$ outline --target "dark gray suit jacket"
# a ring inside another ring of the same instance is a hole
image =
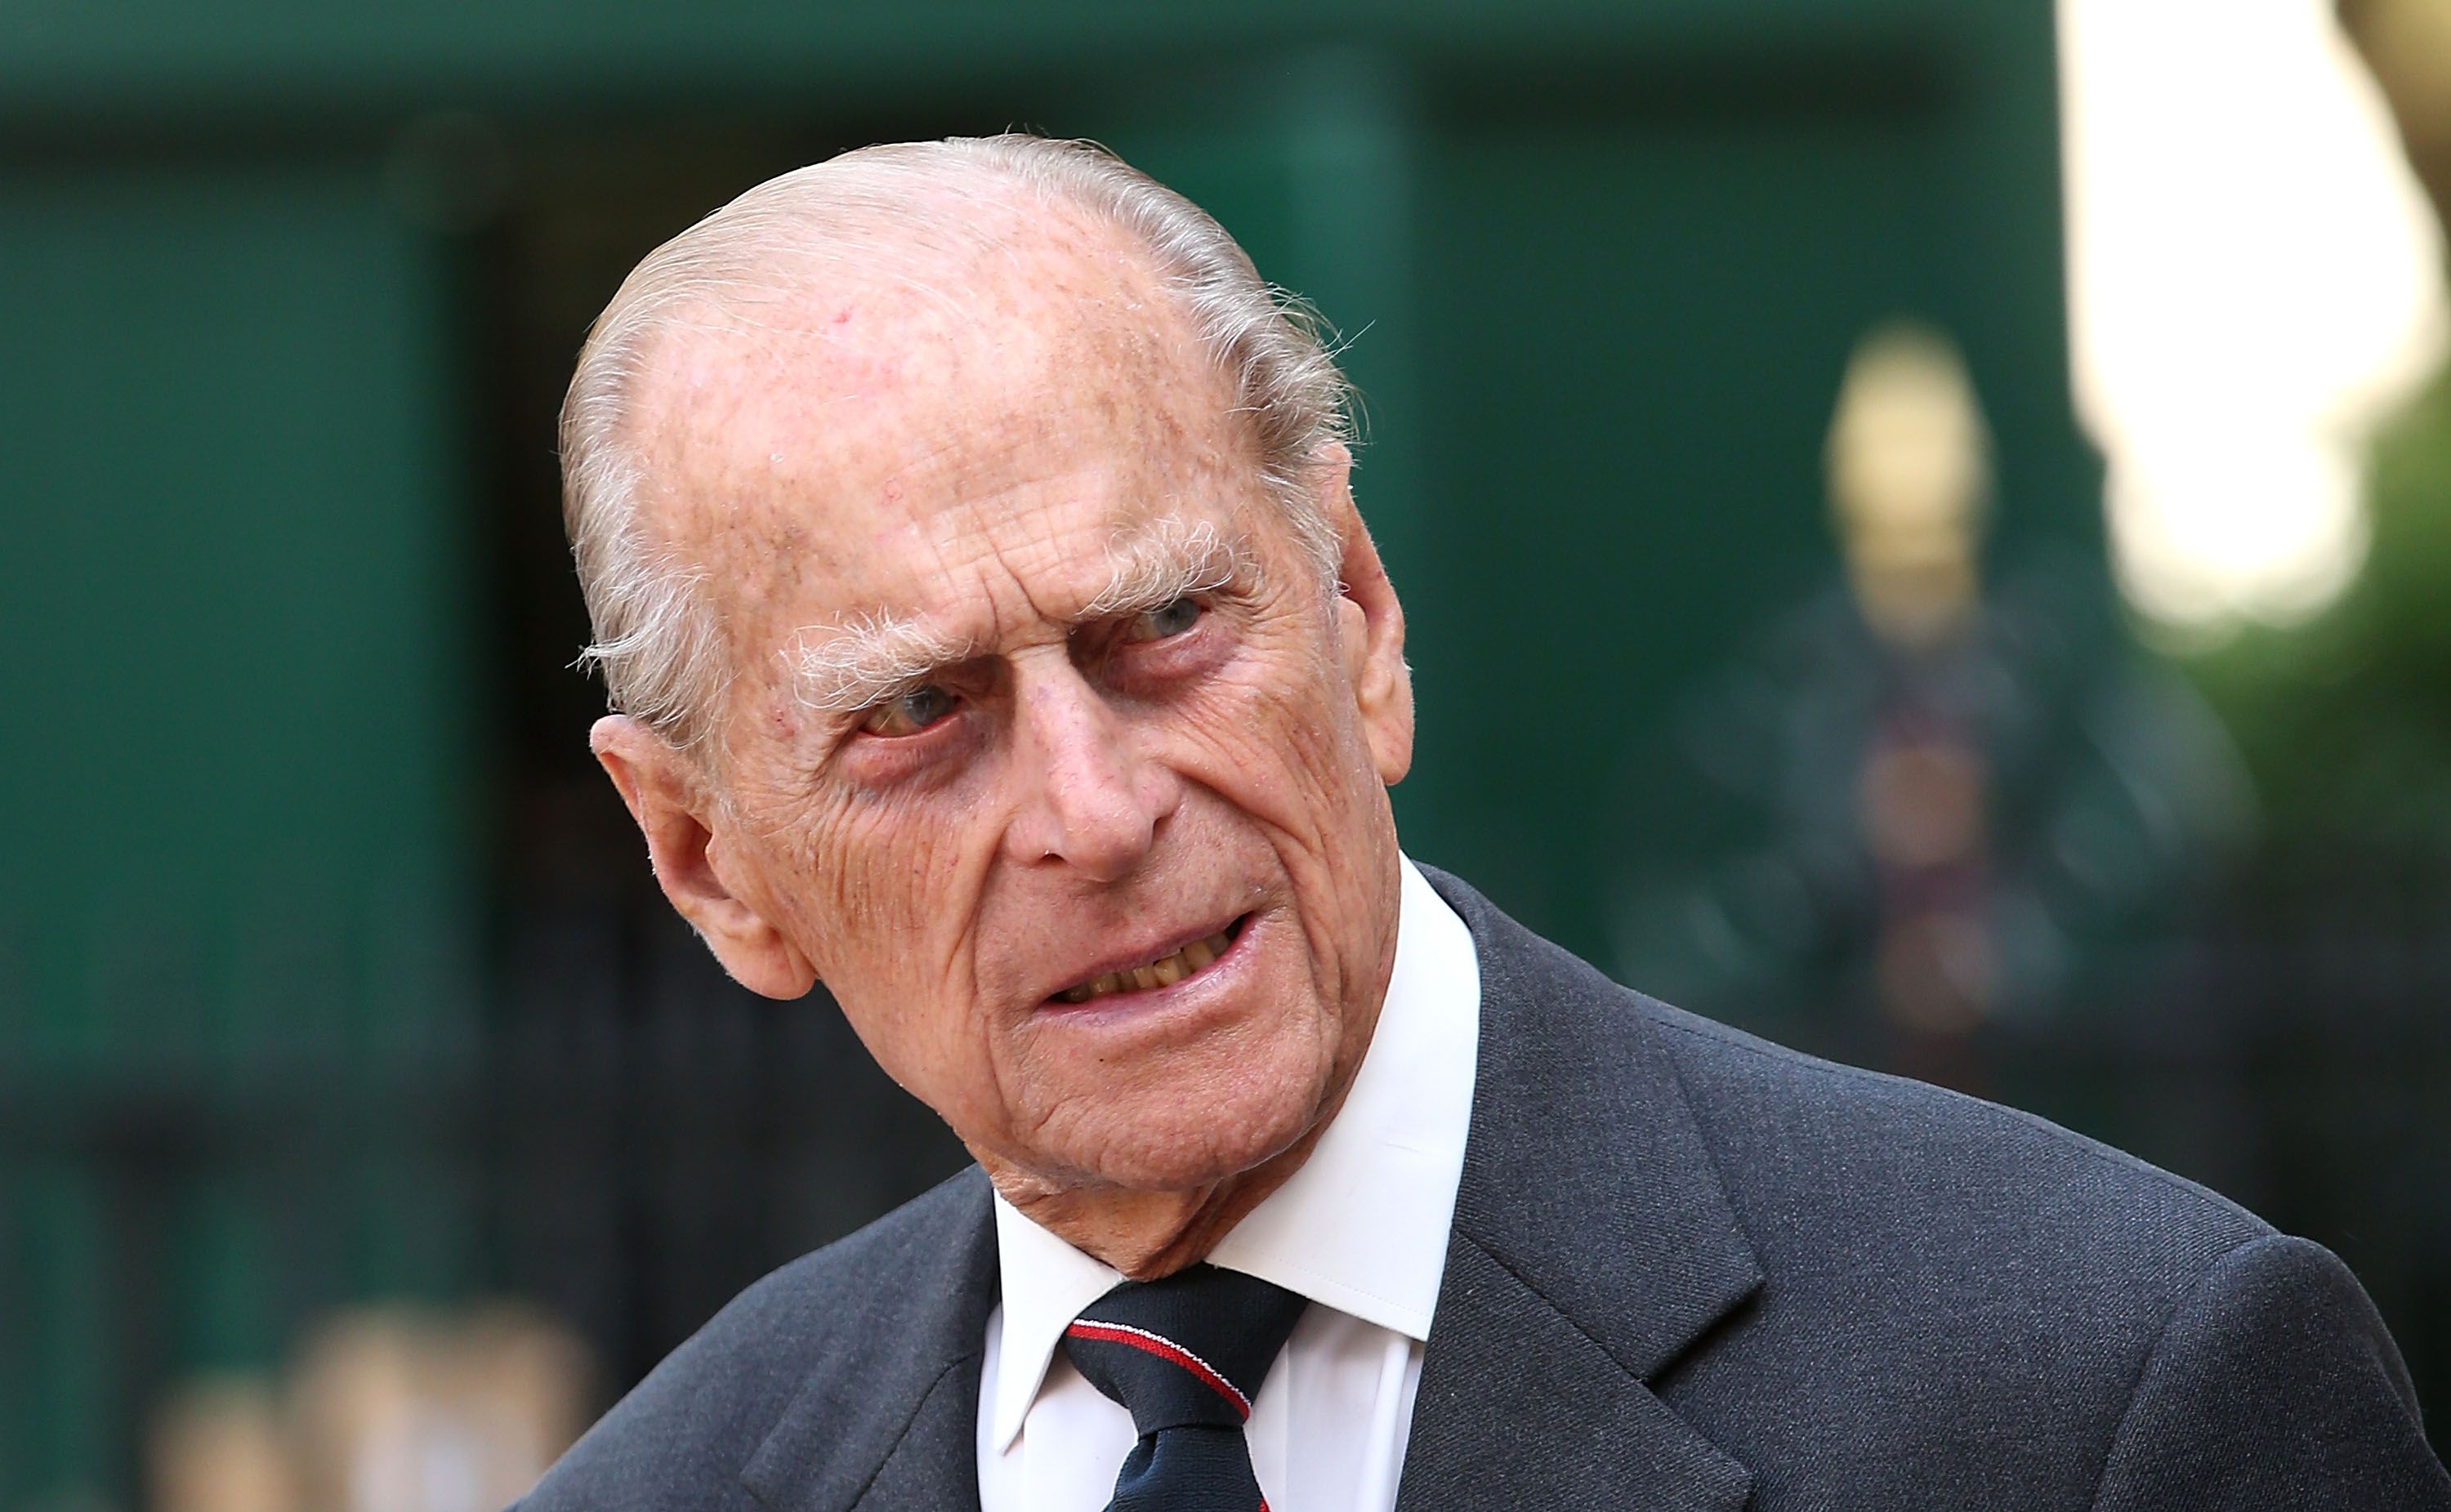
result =
[[[1478,1085],[1457,1212],[1400,1489],[1401,1512],[1760,1509],[2451,1508],[2451,1483],[2423,1439],[2405,1369],[2366,1296],[2336,1258],[2197,1187],[2031,1117],[1927,1087],[1813,1060],[1630,993],[1434,872],[1477,941],[1483,992]],[[976,1508],[976,1416],[983,1330],[999,1286],[988,1183],[972,1168],[857,1234],[791,1265],[745,1292],[615,1408],[521,1503],[530,1512],[944,1512]]]

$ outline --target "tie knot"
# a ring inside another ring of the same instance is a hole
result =
[[[1091,1384],[1130,1411],[1140,1435],[1194,1424],[1238,1427],[1249,1416],[1250,1403],[1305,1306],[1304,1298],[1267,1282],[1202,1263],[1156,1282],[1121,1284],[1088,1307],[1067,1329],[1063,1342],[1067,1355]]]

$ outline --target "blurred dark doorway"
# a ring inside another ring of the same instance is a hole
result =
[[[626,273],[649,249],[754,183],[878,135],[757,123],[641,124],[503,147],[504,201],[466,243],[471,365],[481,400],[476,434],[488,462],[485,527],[493,560],[494,925],[500,976],[478,1160],[485,1180],[480,1261],[490,1286],[542,1303],[586,1334],[616,1388],[635,1380],[758,1274],[867,1223],[957,1168],[967,1157],[937,1120],[877,1070],[822,991],[798,1003],[768,1002],[732,984],[655,888],[637,832],[587,749],[587,728],[604,710],[601,685],[570,667],[588,632],[559,521],[555,417],[584,331]]]

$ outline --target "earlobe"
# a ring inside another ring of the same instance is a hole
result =
[[[726,864],[716,825],[721,821],[688,756],[652,731],[625,716],[601,718],[591,732],[591,746],[643,835],[656,878],[671,904],[703,938],[729,973],[744,986],[768,997],[790,999],[804,995],[814,984],[814,972],[801,952],[734,882],[739,863]]]

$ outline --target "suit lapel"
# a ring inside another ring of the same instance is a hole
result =
[[[1553,1305],[1477,1245],[1465,1240],[1453,1247],[1416,1404],[1398,1503],[1399,1512],[1464,1512],[1502,1506],[1520,1512],[1637,1508],[1647,1512],[1733,1512],[1743,1505],[1751,1488],[1747,1471],[1702,1438]]]
[[[925,1395],[904,1434],[853,1506],[856,1512],[976,1512],[979,1507],[978,1451],[981,1356],[974,1351],[942,1374]]]
[[[1651,1384],[1760,1286],[1761,1272],[1721,1189],[1655,1020],[1630,1008],[1621,988],[1514,923],[1451,876],[1427,874],[1473,932],[1481,973],[1481,1029],[1472,1123],[1448,1256],[1417,1402],[1398,1505],[1401,1512],[1501,1505],[1518,1509],[1623,1506],[1676,1512],[1740,1508],[1750,1492],[1750,1476],[1653,1394]]]
[[[975,1168],[959,1179],[973,1188],[921,1242],[909,1247],[921,1260],[896,1274],[877,1276],[855,1339],[821,1356],[740,1477],[760,1506],[778,1512],[977,1512],[976,1433],[984,1330],[1000,1291],[989,1186]]]

